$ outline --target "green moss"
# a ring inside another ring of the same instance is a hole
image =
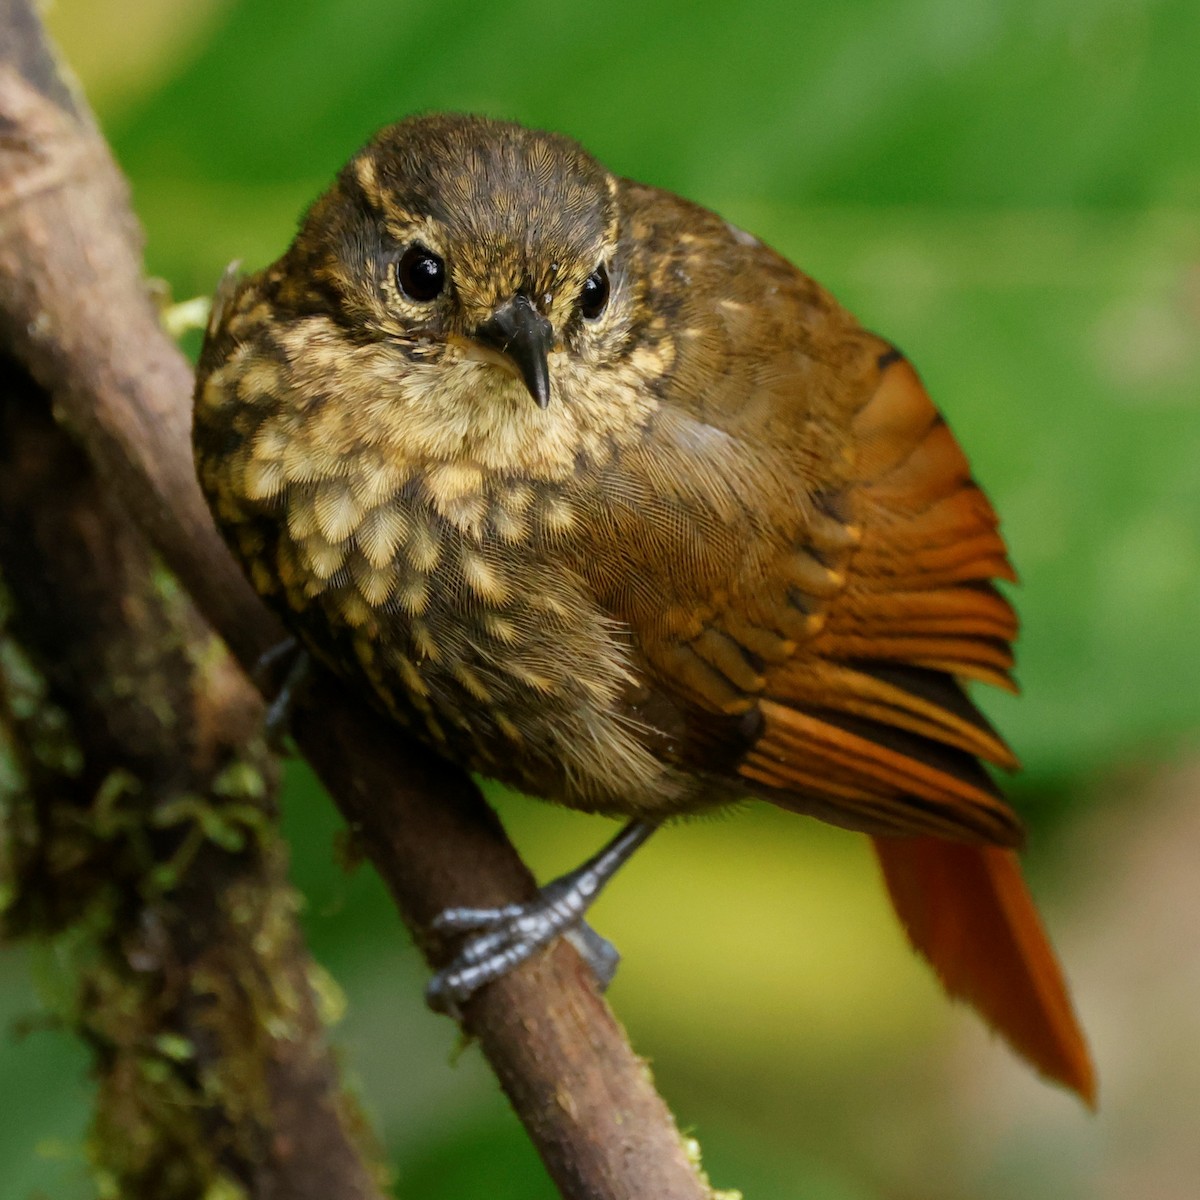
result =
[[[47,846],[46,820],[64,819],[68,814],[55,806],[38,809],[34,793],[55,794],[61,787],[70,790],[84,769],[83,755],[65,711],[51,702],[46,678],[0,620],[0,935],[13,936],[39,924],[37,897],[29,904],[27,880],[44,872]],[[72,837],[56,846],[56,859],[70,867],[87,855]],[[7,615],[11,610],[9,599],[0,580],[0,613]]]
[[[308,984],[315,998],[319,1020],[327,1027],[338,1024],[344,1019],[347,1009],[347,996],[334,977],[314,960],[310,964],[308,972]]]
[[[213,780],[212,787],[213,794],[229,799],[245,798],[259,802],[267,796],[269,789],[266,777],[258,765],[245,760],[235,760]]]
[[[0,703],[7,714],[7,721],[20,731],[19,744],[47,771],[73,778],[79,776],[83,766],[83,754],[71,731],[69,719],[62,709],[50,701],[48,684],[32,660],[4,628],[0,625]]]
[[[337,1018],[345,1005],[336,986],[320,971],[310,979],[296,964],[296,898],[285,882],[285,853],[271,818],[272,786],[264,751],[257,745],[222,764],[204,790],[180,790],[161,796],[129,768],[111,768],[89,795],[82,787],[84,761],[65,713],[48,703],[46,683],[33,664],[0,630],[0,911],[7,933],[33,935],[39,989],[56,1022],[77,1031],[96,1052],[100,1094],[87,1148],[99,1197],[234,1200],[247,1194],[231,1170],[260,1158],[262,1140],[274,1126],[272,1071],[312,1031],[311,987],[324,1021]]]
[[[173,854],[130,882],[141,890],[142,904],[137,928],[155,930],[142,945],[130,945],[128,910],[97,891],[86,936],[75,926],[57,940],[58,956],[78,982],[71,1022],[102,1050],[101,1097],[89,1149],[116,1196],[152,1195],[158,1200],[245,1195],[227,1164],[250,1161],[259,1151],[256,1141],[274,1126],[270,1073],[280,1046],[288,1047],[304,1034],[305,1001],[296,974],[285,967],[295,950],[295,897],[281,882],[281,851],[260,814],[253,820],[236,803],[230,810],[190,794],[156,810],[156,823],[182,833]],[[178,941],[192,932],[175,927],[175,890],[189,886],[201,854],[211,870],[213,857],[244,863],[218,892],[216,911],[209,915],[211,936],[182,961]],[[128,826],[110,822],[108,832]]]
[[[684,1149],[689,1161],[700,1177],[705,1186],[709,1188],[711,1200],[743,1200],[743,1195],[741,1191],[736,1189],[714,1189],[702,1164],[702,1155],[699,1141],[694,1136],[688,1136],[683,1139]]]

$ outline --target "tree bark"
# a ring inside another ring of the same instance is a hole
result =
[[[75,976],[75,994],[65,1018],[93,1048],[99,1091],[89,1150],[96,1174],[131,1199],[186,1200],[236,1186],[255,1200],[381,1197],[380,1176],[360,1147],[362,1125],[353,1102],[342,1092],[324,1034],[312,964],[295,923],[296,900],[286,880],[287,854],[276,827],[276,770],[261,740],[245,737],[260,721],[261,701],[184,595],[163,572],[119,505],[100,487],[83,452],[53,423],[46,400],[11,359],[0,361],[0,583],[6,592],[0,643],[0,728],[11,770],[5,813],[4,903],[0,929],[6,936],[53,938]]]

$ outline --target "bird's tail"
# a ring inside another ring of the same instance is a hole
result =
[[[1011,849],[950,842],[926,837],[873,838],[894,907],[914,947],[930,962],[950,996],[967,1000],[1034,1068],[1076,1092],[1092,1108],[1096,1102],[1096,1079],[1089,1051],[1071,1002],[1063,975]]]

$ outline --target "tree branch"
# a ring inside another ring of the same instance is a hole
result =
[[[212,527],[192,472],[189,438],[191,371],[160,330],[140,272],[140,247],[123,180],[78,100],[66,106],[47,51],[31,52],[28,39],[42,36],[22,0],[3,0],[0,15],[0,338],[53,397],[56,413],[79,436],[100,473],[245,667],[280,640],[280,628],[249,589]],[[474,1034],[564,1196],[593,1199],[653,1196],[665,1200],[706,1198],[712,1194],[662,1099],[573,950],[562,942],[468,1002],[463,1023]],[[323,680],[298,713],[293,732],[381,875],[420,946],[435,965],[445,961],[447,949],[426,933],[430,916],[449,905],[493,905],[532,897],[534,883],[469,778],[400,734],[332,680]]]
[[[378,1171],[367,1164],[357,1144],[361,1120],[339,1085],[318,1009],[314,972],[294,920],[296,902],[286,879],[287,853],[276,828],[275,773],[260,739],[245,740],[260,717],[261,702],[182,593],[164,575],[120,506],[99,487],[86,458],[52,420],[45,399],[12,360],[0,358],[0,575],[7,609],[0,624],[0,734],[19,785],[5,796],[2,929],[6,936],[57,938],[60,957],[72,964],[74,998],[66,1017],[93,1049],[100,1090],[89,1148],[97,1174],[126,1197],[179,1200],[236,1188],[253,1200],[379,1199]]]

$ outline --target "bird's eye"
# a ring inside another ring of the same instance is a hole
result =
[[[423,303],[431,302],[440,295],[445,285],[445,264],[441,257],[419,243],[411,246],[404,252],[397,265],[396,272],[399,288],[408,299]]]
[[[608,302],[610,291],[609,278],[605,267],[602,263],[584,282],[580,297],[580,310],[585,319],[594,320],[602,314]]]

